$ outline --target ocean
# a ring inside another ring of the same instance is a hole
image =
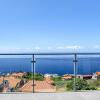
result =
[[[36,73],[47,74],[45,73],[56,74],[62,75],[67,74],[73,74],[74,70],[73,72],[73,59],[71,58],[36,58],[36,60],[35,69]],[[20,72],[18,71],[25,72],[32,72],[31,62],[31,58],[0,58],[0,73],[3,74],[1,73],[5,73]],[[92,74],[98,71],[100,71],[100,57],[91,57],[86,58],[78,58],[77,69],[77,74]]]

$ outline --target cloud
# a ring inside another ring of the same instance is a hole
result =
[[[21,49],[22,48],[9,48],[5,47],[7,48],[0,48],[0,50],[4,51],[2,50],[6,51],[15,50],[16,51],[17,49],[17,51]]]
[[[68,46],[60,46],[55,49],[70,49],[75,50],[80,49],[84,49],[84,47],[83,46],[75,45],[72,45]]]
[[[56,47],[52,46],[54,47],[50,46],[44,47],[45,48],[37,46],[32,48],[30,47],[25,48],[15,47],[9,48],[11,47],[4,47],[0,48],[0,52],[8,52],[6,53],[15,52],[13,53],[20,52],[37,52],[42,51],[40,52],[44,51],[42,52],[49,51],[53,51],[51,52],[56,51],[62,50],[61,51],[71,50],[69,51],[74,50],[78,50],[82,49],[86,50],[83,48],[87,48],[79,45],[69,45],[67,46],[54,46]],[[95,48],[100,48],[100,45],[95,45],[94,49]]]
[[[71,49],[75,50],[80,49],[84,49],[84,47],[82,46],[77,45],[74,45],[70,46],[66,46],[66,49]]]

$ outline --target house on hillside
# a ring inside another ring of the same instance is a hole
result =
[[[17,78],[21,78],[26,74],[21,72],[17,72],[15,73],[14,73],[10,76]]]
[[[72,75],[66,74],[64,76],[63,74],[62,80],[70,80],[74,77]]]
[[[95,80],[100,79],[100,72],[97,72],[93,74],[92,79],[97,79]]]
[[[84,79],[89,80],[87,79],[92,79],[92,75],[77,75],[77,78]]]
[[[44,77],[58,77],[58,74],[44,74]]]

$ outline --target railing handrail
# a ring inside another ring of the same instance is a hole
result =
[[[37,52],[39,53],[0,53],[0,55],[76,55],[74,54],[81,55],[100,55],[100,52],[83,52],[77,53],[79,52],[74,53],[73,52],[71,53],[56,52],[53,52],[43,53]]]

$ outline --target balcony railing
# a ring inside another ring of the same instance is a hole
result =
[[[1,70],[2,73],[0,77],[0,91],[3,92],[34,92],[32,93],[39,92],[53,92],[77,91],[96,90],[100,90],[100,53],[2,53],[0,54],[1,58],[9,58],[13,57],[11,60],[17,57],[17,59],[22,58],[31,58],[26,61],[31,64],[29,68],[31,68],[28,70],[25,66],[25,71],[23,71],[24,69],[24,64],[22,69],[19,68],[19,71],[14,69],[14,64],[10,66],[13,66],[13,68],[9,68],[9,75],[7,71],[5,75],[4,69],[5,67]],[[5,60],[5,59],[3,60],[0,59],[1,61],[0,65],[5,66],[2,64],[8,64],[8,59]],[[38,65],[41,67],[38,67],[37,63],[40,63],[41,61],[41,65]],[[44,70],[45,70],[45,72],[41,72]],[[58,67],[55,65],[58,64]],[[16,61],[12,63],[16,63]],[[45,66],[47,67],[42,67]],[[67,64],[68,62],[68,66]],[[3,69],[3,73],[2,71]]]

